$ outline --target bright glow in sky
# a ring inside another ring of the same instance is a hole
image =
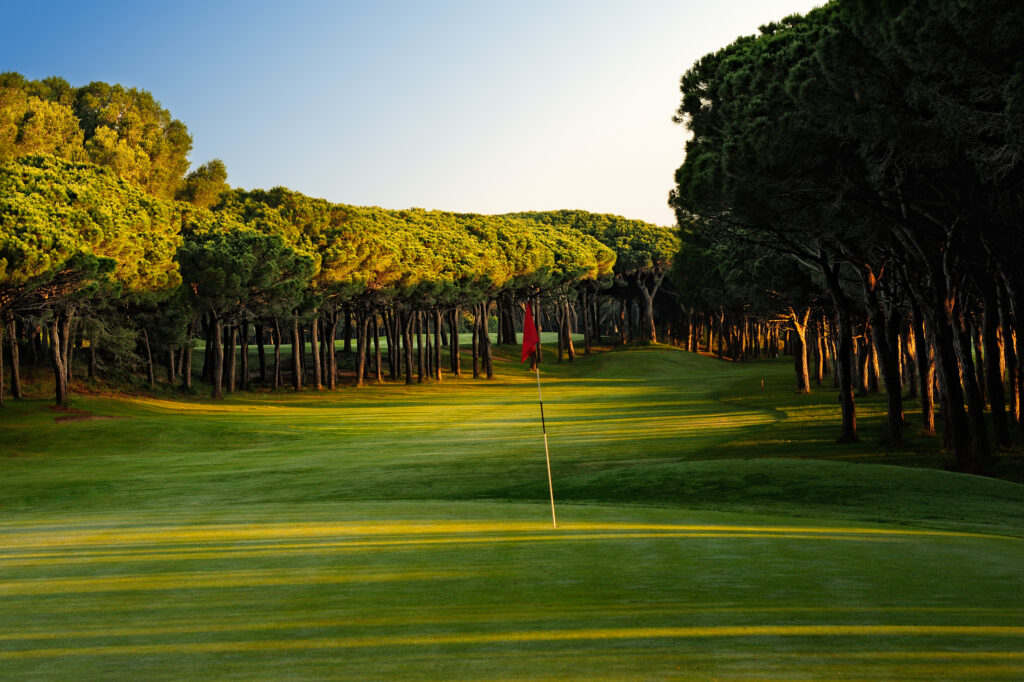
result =
[[[58,74],[77,87],[98,80],[149,90],[193,134],[192,164],[222,158],[233,186],[266,188],[279,185],[337,202],[399,209],[411,207],[485,213],[572,208],[619,214],[669,226],[675,220],[665,201],[682,158],[687,131],[670,120],[679,103],[678,78],[700,57],[769,22],[822,4],[813,0],[489,0],[222,2],[205,0],[161,3],[60,1],[5,3],[0,31],[0,71],[18,71],[32,80]]]

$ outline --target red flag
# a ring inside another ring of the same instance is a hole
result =
[[[522,349],[521,362],[525,362],[532,354],[535,346],[539,343],[540,339],[536,329],[532,313],[531,303],[527,300],[525,311],[523,334],[523,344]]]

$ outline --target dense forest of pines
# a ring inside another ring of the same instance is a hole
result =
[[[151,386],[163,380],[191,388],[194,375],[210,383],[213,398],[257,382],[265,386],[334,388],[339,380],[335,341],[342,338],[358,386],[368,380],[441,381],[443,370],[461,376],[460,334],[470,333],[473,377],[493,375],[489,330],[496,323],[498,343],[515,343],[519,302],[532,298],[544,312],[544,325],[559,332],[558,358],[575,356],[571,333],[583,331],[586,349],[611,329],[646,342],[656,340],[654,298],[679,246],[673,230],[615,216],[575,212],[489,216],[412,209],[399,211],[334,204],[282,188],[248,191],[230,188],[224,163],[214,160],[185,175],[191,142],[187,130],[146,92],[98,83],[75,89],[57,77],[35,82],[10,73],[0,77],[0,338],[5,335],[10,394],[21,396],[21,368],[52,364],[57,403],[67,404],[69,382],[78,370],[92,380],[105,373],[115,380],[142,371]],[[205,341],[202,369],[193,373],[191,349]],[[257,347],[258,368],[248,368],[249,347]]]
[[[788,17],[699,60],[681,79],[682,101],[676,118],[693,132],[671,201],[681,217],[701,216],[687,227],[676,266],[685,304],[713,315],[716,325],[733,328],[775,316],[787,319],[793,337],[799,390],[810,390],[809,348],[818,384],[831,368],[842,405],[842,440],[856,440],[855,394],[878,390],[879,380],[887,394],[889,436],[897,446],[904,437],[903,390],[920,399],[922,430],[934,432],[937,408],[945,439],[962,471],[988,471],[997,445],[1010,445],[1010,423],[1022,424],[1024,289],[1022,222],[1024,215],[1024,5],[1007,1],[913,0],[895,3],[878,0],[839,0],[803,16]]]
[[[922,432],[935,433],[937,421],[961,471],[986,472],[1014,423],[1024,427],[1024,275],[1020,226],[1024,210],[1024,7],[1012,2],[837,0],[805,16],[788,17],[699,60],[681,79],[682,103],[675,118],[693,133],[669,199],[679,218],[676,231],[616,216],[576,211],[528,212],[496,216],[358,207],[308,197],[284,188],[247,191],[229,187],[225,165],[216,159],[189,172],[190,135],[149,93],[99,82],[76,89],[58,77],[31,82],[16,74],[0,74],[0,341],[0,405],[5,383],[19,397],[21,368],[52,365],[57,403],[65,404],[73,372],[124,378],[133,374],[187,388],[200,376],[216,397],[251,385],[335,388],[339,375],[337,341],[356,382],[441,380],[444,372],[461,375],[460,334],[471,335],[472,376],[492,376],[490,331],[501,344],[515,343],[521,302],[534,299],[545,327],[558,332],[558,358],[575,356],[572,333],[583,334],[586,353],[607,334],[619,341],[668,342],[735,360],[792,353],[799,392],[830,378],[841,402],[841,441],[857,440],[855,395],[886,391],[890,440],[904,442],[904,393],[920,400]],[[206,350],[201,368],[191,368],[198,339]],[[247,366],[252,345],[258,348],[259,367]]]

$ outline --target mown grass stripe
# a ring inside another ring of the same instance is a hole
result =
[[[235,641],[199,642],[29,649],[0,652],[0,659],[35,658],[70,656],[114,656],[180,653],[210,653],[320,649],[381,648],[433,645],[464,645],[624,640],[760,637],[816,637],[941,636],[972,637],[977,636],[1024,637],[1024,627],[990,626],[847,625],[763,625],[757,626],[606,628],[562,630],[541,630],[481,633],[444,633],[424,635],[399,635]]]

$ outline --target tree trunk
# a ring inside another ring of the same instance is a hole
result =
[[[561,306],[557,303],[555,305],[556,334],[557,342],[557,362],[562,364],[565,350],[565,339],[563,314]]]
[[[209,381],[213,382],[214,348],[214,342],[212,337],[213,331],[213,323],[211,317],[208,321],[205,316],[202,316],[201,321],[203,336],[205,342],[203,364],[201,377]]]
[[[618,323],[620,338],[620,343],[624,344],[627,343],[628,333],[628,316],[626,311],[627,305],[625,296],[620,299],[619,324]]]
[[[480,305],[481,307],[480,352],[486,379],[493,379],[493,360],[489,335],[489,315],[490,301],[486,301]]]
[[[66,374],[66,382],[69,387],[73,377],[73,369],[74,339],[77,333],[77,322],[72,309],[66,313],[62,320],[62,342],[61,346],[63,357],[63,362]]]
[[[245,391],[249,390],[249,364],[248,359],[249,335],[248,331],[249,323],[243,320],[241,323],[240,359],[241,389]]]
[[[1018,363],[1020,359],[1016,353],[1013,329],[1011,321],[1011,314],[1005,299],[1005,293],[1000,289],[1000,322],[1005,359],[1007,383],[1007,392],[1009,400],[1009,420],[1013,423],[1019,423],[1021,418],[1020,385],[1018,381]]]
[[[343,350],[346,354],[351,352],[351,339],[352,333],[351,314],[349,309],[346,306],[343,313],[344,317],[343,338]]]
[[[829,263],[826,257],[822,256],[818,262],[823,275],[826,280],[837,316],[836,334],[838,339],[836,366],[842,418],[842,424],[839,442],[854,442],[858,440],[851,364],[853,351],[852,346],[852,323],[848,301],[839,281],[838,266]]]
[[[265,348],[265,329],[262,322],[256,322],[254,329],[255,338],[257,347],[260,384],[265,387],[267,383],[267,372]]]
[[[421,320],[424,337],[425,364],[426,376],[428,379],[433,377],[434,371],[434,344],[432,338],[432,331],[431,327],[432,317],[429,311],[423,311],[421,314]]]
[[[357,340],[356,349],[356,387],[362,387],[364,384],[364,379],[366,372],[366,367],[367,327],[368,319],[365,313],[357,312],[356,315]]]
[[[794,363],[796,375],[796,392],[801,393],[810,393],[810,381],[806,335],[807,325],[810,314],[810,308],[805,309],[800,315],[790,307],[790,321],[793,327],[794,337]]]
[[[4,403],[4,384],[5,380],[4,371],[4,355],[3,345],[6,328],[6,322],[0,319],[0,407],[3,407]]]
[[[650,274],[652,285],[648,288],[646,276],[637,273],[635,280],[641,294],[644,305],[643,310],[643,322],[640,327],[640,344],[646,344],[657,343],[657,335],[654,321],[653,302],[664,276],[657,274]]]
[[[474,380],[480,377],[480,361],[479,357],[480,349],[480,327],[481,323],[480,316],[480,303],[474,304],[474,319],[472,331],[472,356],[473,376]]]
[[[424,359],[422,343],[422,314],[419,310],[413,313],[416,335],[416,353],[417,375],[417,383],[422,384],[424,380],[425,369],[424,366]]]
[[[222,342],[222,325],[220,317],[217,313],[211,313],[210,322],[212,346],[211,351],[212,369],[212,399],[222,399],[223,395],[222,387],[223,379],[224,352]]]
[[[441,332],[442,322],[440,310],[437,307],[433,308],[434,328],[434,360],[433,364],[434,372],[434,377],[436,381],[442,381],[441,358]]]
[[[575,356],[575,351],[572,339],[572,331],[570,323],[571,310],[567,299],[564,304],[564,324],[563,328],[565,337],[565,345],[568,358],[570,363],[574,362]]]
[[[9,333],[9,349],[11,373],[10,380],[11,397],[15,399],[22,399],[22,391],[20,377],[20,358],[19,353],[20,349],[17,331],[17,326],[13,317],[9,317],[6,322]]]
[[[301,355],[304,351],[302,338],[300,332],[298,312],[294,311],[292,319],[292,382],[294,391],[299,391],[302,386],[302,370]]]
[[[592,318],[591,318],[588,292],[585,286],[580,291],[581,299],[581,306],[583,321],[583,330],[585,347],[584,354],[589,355],[591,351]]]
[[[144,327],[142,330],[143,345],[146,354],[147,370],[147,377],[150,389],[155,389],[155,376],[152,355],[148,332]]]
[[[230,394],[236,390],[236,374],[237,360],[236,356],[237,334],[237,324],[232,324],[224,329],[227,336],[227,346],[225,352],[227,363],[227,370],[226,392]]]
[[[934,393],[935,371],[934,353],[924,331],[924,320],[920,307],[916,302],[912,301],[911,309],[912,313],[912,327],[916,352],[915,356],[919,385],[920,403],[922,414],[922,427],[926,434],[935,434],[934,407]]]
[[[283,371],[281,359],[281,345],[282,335],[279,317],[275,316],[273,320],[274,366],[272,388],[277,390],[282,384],[282,373]]]
[[[313,366],[314,386],[317,391],[323,391],[322,370],[319,339],[320,335],[319,324],[319,312],[314,308],[310,328],[311,350],[313,361]]]
[[[450,355],[452,372],[455,377],[461,377],[461,367],[460,344],[458,327],[459,321],[459,308],[455,307],[451,312],[451,321],[449,329],[449,351]]]
[[[864,295],[870,323],[870,350],[877,350],[876,358],[880,358],[887,396],[887,419],[890,441],[897,446],[902,446],[905,420],[902,405],[902,387],[898,362],[898,332],[901,322],[897,317],[897,312],[891,308],[889,312],[884,311],[878,293],[879,281],[875,273],[869,266],[865,265],[860,270]]]
[[[55,314],[50,323],[51,349],[51,356],[55,381],[55,401],[57,406],[67,406],[68,402],[67,387],[67,377],[61,352],[59,326],[58,316]]]
[[[192,365],[193,361],[192,354],[193,336],[196,323],[194,316],[187,326],[186,340],[184,350],[184,359],[181,372],[183,384],[185,388],[190,390],[192,386]]]
[[[375,365],[375,375],[376,383],[380,384],[383,380],[382,375],[382,356],[380,348],[380,330],[378,314],[375,311],[372,315],[373,329],[373,341]]]
[[[404,365],[405,377],[405,383],[410,386],[413,382],[413,345],[412,340],[415,323],[415,313],[411,310],[404,315],[404,321],[402,333],[403,337],[404,357],[405,361]]]
[[[384,316],[384,329],[386,337],[387,352],[389,367],[389,378],[392,380],[397,380],[399,375],[400,366],[398,352],[398,334],[396,328],[396,323],[397,313],[385,310],[383,314]]]
[[[1006,409],[1006,397],[1003,384],[1003,371],[1001,360],[1003,356],[999,336],[1000,323],[998,299],[993,285],[985,283],[984,288],[983,335],[984,351],[983,356],[989,402],[998,445],[1006,448],[1011,444]]]

